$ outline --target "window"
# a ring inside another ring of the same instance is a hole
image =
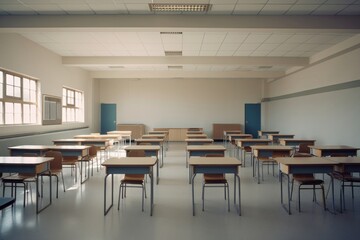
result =
[[[38,81],[34,79],[29,78],[20,74],[16,74],[5,70],[0,70],[0,125],[27,124],[34,124],[38,123]]]
[[[76,90],[64,87],[63,90],[63,100],[62,121],[65,122],[84,122],[84,101],[83,92]]]

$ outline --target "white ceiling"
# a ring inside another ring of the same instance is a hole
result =
[[[293,69],[305,67],[315,59],[320,60],[318,56],[329,57],[328,53],[334,54],[359,45],[360,0],[200,0],[194,1],[170,0],[153,2],[182,3],[209,3],[213,6],[208,13],[202,14],[176,13],[169,15],[151,13],[148,4],[152,1],[143,0],[0,0],[0,32],[16,32],[63,57],[63,64],[82,68],[91,72],[94,78],[171,78],[175,77],[228,78],[253,78],[270,79],[280,77]],[[165,56],[165,51],[182,51],[182,57]],[[161,32],[178,31],[182,34],[161,34]],[[176,66],[176,69],[169,69],[169,66]]]

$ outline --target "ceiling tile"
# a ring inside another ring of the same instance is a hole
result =
[[[280,45],[278,44],[273,44],[263,43],[265,44],[261,44],[256,50],[257,51],[271,51],[278,47]]]
[[[289,39],[289,38],[294,35],[292,34],[273,34],[269,36],[264,42],[264,43],[275,44],[282,43]]]
[[[128,13],[137,14],[151,14],[148,4],[125,4],[127,9],[130,12]]]
[[[216,56],[217,52],[218,51],[200,51],[199,56]]]
[[[69,14],[94,14],[94,11],[90,8],[88,4],[76,3],[67,4],[65,3],[61,3],[57,5]]]
[[[94,32],[90,33],[95,40],[100,43],[120,43],[120,42],[115,33],[111,32]]]
[[[216,55],[219,56],[233,56],[235,52],[236,51],[221,51],[219,50]]]
[[[35,11],[29,7],[25,5],[19,4],[1,4],[0,9],[8,13],[13,14],[20,14],[33,15],[37,14],[36,11]]]
[[[308,15],[310,14],[317,9],[320,5],[316,5],[312,4],[314,5],[293,5],[286,13],[286,15]]]
[[[239,49],[240,44],[236,43],[224,43],[220,46],[219,51],[233,51],[237,50],[238,47]]]
[[[311,38],[313,37],[313,35],[307,34],[297,34],[295,35],[294,35],[288,39],[287,38],[286,43],[301,43],[305,42]]]
[[[183,50],[183,56],[199,56],[199,54],[200,50]]]
[[[183,51],[193,51],[197,50],[197,51],[201,49],[201,43],[183,43],[182,47]]]
[[[256,49],[260,46],[260,43],[245,43],[241,45],[238,49],[238,51],[252,51]]]
[[[138,36],[143,43],[157,43],[161,44],[162,42],[162,38],[161,40],[160,33],[158,32],[138,32]]]
[[[202,42],[204,37],[204,32],[183,32],[183,42],[186,43]]]
[[[254,51],[244,50],[239,50],[235,52],[234,55],[235,56],[250,56],[250,54]]]
[[[234,5],[222,5],[224,4],[220,5],[221,4],[217,5],[213,5],[211,8],[211,13],[214,14],[230,14],[232,13],[234,9]]]
[[[135,32],[116,32],[116,35],[120,42],[125,43],[141,43],[141,41],[137,33]]]
[[[251,35],[250,33],[246,39],[245,39],[244,43],[262,43],[270,37],[270,33],[259,34],[257,33],[251,33]]]
[[[96,43],[96,40],[92,37],[91,33],[79,32],[45,32],[46,36],[54,41],[62,43]]]
[[[346,5],[321,5],[321,6],[316,9],[316,10],[312,12],[312,15],[334,15],[340,12],[348,6]]]
[[[267,4],[262,9],[259,14],[262,15],[280,15],[284,14],[290,9],[291,5],[271,5]]]
[[[242,33],[232,32],[228,32],[226,35],[224,40],[223,43],[241,43],[246,39],[249,34],[250,33]]]
[[[360,15],[360,4],[356,5],[350,5],[342,10],[342,11],[339,12],[338,15]]]
[[[220,43],[224,40],[226,33],[227,32],[206,32],[204,36],[203,43],[217,43],[221,42]]]
[[[202,44],[201,49],[201,51],[218,51],[218,50],[220,47],[220,43],[205,43],[207,44]]]
[[[265,4],[238,4],[235,6],[234,13],[235,14],[242,14],[246,15],[247,14],[252,15],[256,15],[264,8]]]

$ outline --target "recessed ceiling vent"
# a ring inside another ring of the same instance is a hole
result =
[[[183,68],[183,66],[168,66],[168,70],[182,70]]]
[[[262,69],[271,69],[273,67],[271,66],[260,66],[257,68]]]
[[[165,56],[182,56],[182,51],[165,51]]]
[[[211,8],[212,5],[210,4],[179,4],[173,3],[175,4],[167,3],[149,3],[149,5],[150,11],[155,12],[204,12],[202,13],[208,12]]]

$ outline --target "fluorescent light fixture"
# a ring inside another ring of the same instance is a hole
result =
[[[149,5],[150,11],[155,12],[207,12],[210,10],[211,6],[211,4],[181,4],[161,3],[149,3]]]

